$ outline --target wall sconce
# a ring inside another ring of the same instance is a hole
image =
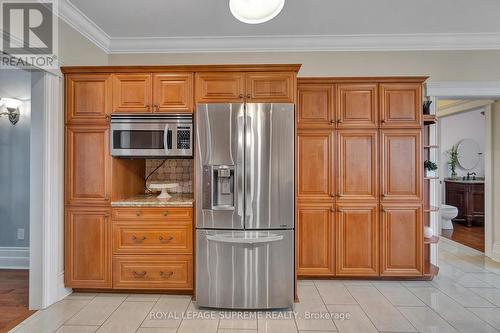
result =
[[[19,121],[20,117],[20,112],[19,107],[22,103],[22,101],[16,99],[10,98],[0,98],[0,106],[2,106],[2,110],[3,109],[7,111],[0,112],[0,116],[5,115],[7,115],[10,122],[14,125]]]

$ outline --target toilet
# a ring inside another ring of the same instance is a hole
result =
[[[447,205],[443,204],[442,206],[441,204],[441,212],[442,224],[441,228],[444,229],[449,230],[453,230],[453,226],[452,221],[458,214],[458,210],[455,206]]]

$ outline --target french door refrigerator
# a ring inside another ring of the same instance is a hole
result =
[[[294,293],[294,104],[229,103],[225,104],[202,104],[197,106],[196,125],[196,301],[198,306],[237,309],[255,309],[288,308],[293,305]]]

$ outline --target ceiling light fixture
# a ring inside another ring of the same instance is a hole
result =
[[[275,17],[280,13],[284,6],[286,0],[230,0],[229,3],[230,10],[234,17],[242,22],[250,24],[257,24],[269,21]]]
[[[8,98],[0,98],[0,106],[1,106],[7,110],[8,111],[0,112],[0,116],[4,115],[8,116],[9,121],[14,125],[19,121],[20,117],[20,112],[19,107],[22,103],[22,101],[16,99]]]

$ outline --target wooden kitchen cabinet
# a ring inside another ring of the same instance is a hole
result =
[[[382,201],[398,200],[403,201],[422,201],[423,174],[421,140],[421,130],[417,129],[412,130],[406,129],[381,130],[381,176],[382,174],[381,183]]]
[[[244,102],[245,98],[245,74],[236,72],[218,73],[207,72],[205,73],[196,73],[195,79],[196,101],[199,103],[236,102]]]
[[[67,208],[65,222],[65,286],[73,288],[90,288],[95,289],[112,287],[111,243],[110,239],[111,222],[109,216],[109,209],[105,208]]]
[[[153,75],[153,112],[193,112],[193,73],[162,73]]]
[[[369,201],[378,200],[378,180],[379,176],[378,171],[378,130],[368,129],[364,130],[337,130],[337,165],[336,169],[337,175],[337,201],[356,200],[362,200]]]
[[[345,83],[337,85],[337,98],[338,102],[337,113],[337,128],[378,128],[378,120],[379,116],[378,109],[378,92],[377,94],[378,84],[374,83]]]
[[[331,201],[335,196],[333,167],[334,137],[332,131],[324,130],[299,130],[297,133],[297,161],[296,165],[297,173],[297,200],[316,200],[320,201],[325,200]]]
[[[152,74],[113,74],[113,105],[112,112],[131,113],[147,113],[152,111]]]
[[[337,205],[336,224],[336,229],[335,233],[336,237],[336,275],[341,276],[377,276],[379,273],[379,236],[378,207],[378,203],[366,204],[346,204],[342,203]]]
[[[422,275],[423,269],[423,234],[422,211],[422,204],[417,204],[405,203],[403,204],[383,204],[381,215],[381,276],[418,276]]]
[[[333,128],[335,124],[335,93],[333,85],[325,84],[298,84],[297,105],[297,128]]]
[[[66,126],[65,153],[65,190],[66,204],[71,205],[105,205],[110,203],[110,191],[111,187],[110,166],[111,158],[109,150],[109,127],[96,125],[82,126]]]
[[[109,121],[109,114],[111,106],[111,76],[108,74],[97,74],[93,75],[85,74],[73,74],[66,77],[65,94],[65,111],[66,118],[65,120],[67,124],[89,124],[94,123],[101,124]]]
[[[335,216],[333,204],[326,203],[324,204],[299,204],[297,211],[296,240],[297,244],[297,273],[301,276],[317,276],[324,275],[328,276],[335,273],[335,266],[334,249],[335,245],[334,226]]]
[[[422,83],[381,83],[380,88],[381,128],[420,128],[422,125]]]
[[[247,102],[280,103],[293,103],[295,99],[295,93],[296,89],[295,82],[295,73],[290,72],[288,73],[281,73],[253,72],[246,74],[246,92]]]

